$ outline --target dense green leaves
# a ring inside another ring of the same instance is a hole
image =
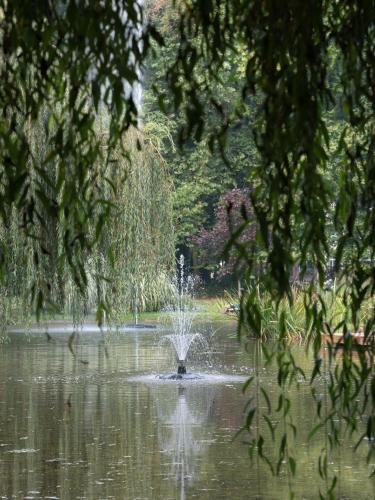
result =
[[[108,3],[62,0],[58,2],[46,0],[40,2],[0,1],[0,74],[2,82],[0,93],[0,184],[0,215],[4,224],[8,225],[13,207],[17,209],[17,225],[36,242],[35,252],[39,255],[44,251],[34,231],[36,221],[42,225],[47,217],[58,221],[63,243],[60,256],[67,260],[77,285],[83,290],[86,286],[84,257],[94,243],[89,231],[90,224],[96,224],[97,237],[109,208],[105,174],[112,159],[113,148],[121,146],[122,133],[137,122],[139,100],[137,83],[141,79],[142,66],[155,31],[145,25],[142,3],[117,1]],[[97,114],[102,107],[109,110],[105,134],[98,134],[96,130]],[[40,298],[45,293],[36,282],[37,309],[44,303]],[[48,196],[43,188],[35,186],[38,178],[49,185]],[[34,140],[36,126],[43,137],[38,138],[39,144]]]
[[[327,422],[333,433],[329,441],[332,445],[339,441],[335,419],[343,420],[354,431],[357,417],[365,414],[369,423],[375,407],[368,396],[374,375],[374,309],[365,318],[361,312],[373,299],[375,282],[374,267],[374,187],[373,163],[374,91],[374,2],[366,0],[349,5],[345,2],[311,1],[242,1],[216,0],[211,2],[189,1],[176,3],[178,11],[176,57],[171,57],[166,72],[166,90],[158,87],[163,102],[182,115],[179,138],[183,141],[205,139],[211,150],[221,152],[224,161],[228,160],[226,145],[235,127],[248,126],[248,145],[254,139],[257,152],[248,168],[252,203],[258,224],[257,242],[267,258],[260,281],[262,288],[278,303],[285,296],[294,301],[290,283],[296,264],[301,268],[300,280],[312,265],[315,271],[314,280],[304,288],[304,304],[309,343],[314,349],[315,359],[319,358],[323,333],[340,330],[344,333],[343,356],[336,360],[337,349],[329,348]],[[241,300],[240,330],[262,336],[264,311],[255,300],[250,280],[258,261],[243,247],[249,291]],[[298,371],[285,340],[287,329],[286,317],[281,309],[279,316],[277,348],[267,354],[279,364],[279,382],[281,390],[297,377]],[[340,319],[330,317],[323,288],[330,258],[335,258],[341,298],[346,307]],[[236,81],[237,99],[228,99],[218,91],[227,65],[235,68],[239,57],[243,61],[244,72],[238,71]],[[369,341],[357,361],[353,361],[351,332],[362,330]],[[257,99],[256,114],[249,114],[247,106],[252,99]],[[327,457],[322,457],[320,471],[327,478]],[[293,459],[285,462],[292,475],[295,469]],[[321,365],[316,362],[313,380],[321,373]],[[333,497],[334,482],[326,490],[327,497]],[[258,453],[264,458],[265,452],[258,438]],[[233,237],[232,242],[238,250],[241,241]],[[280,447],[280,456],[284,455],[287,445]]]
[[[79,244],[78,257],[67,242],[72,228],[64,210],[67,203],[70,209],[76,195],[66,188],[67,181],[58,164],[41,162],[34,168],[30,165],[31,180],[29,184],[29,192],[35,196],[34,218],[27,233],[19,224],[19,214],[15,208],[8,217],[7,226],[0,224],[0,240],[3,245],[3,264],[4,274],[0,287],[0,301],[2,328],[6,328],[10,321],[28,321],[32,313],[45,311],[71,314],[76,322],[97,308],[96,317],[99,324],[122,320],[125,312],[159,308],[169,299],[171,292],[170,278],[174,262],[174,243],[171,212],[171,193],[169,176],[159,155],[149,142],[152,138],[130,129],[122,138],[123,143],[113,150],[109,163],[102,165],[94,164],[82,182],[83,190],[91,191],[93,182],[98,184],[101,195],[92,205],[93,216],[82,220],[90,247]],[[31,123],[29,134],[30,143],[36,159],[43,158],[50,140],[44,131],[43,120]],[[54,213],[49,210],[56,191],[56,184],[60,184],[62,191],[59,196],[63,210],[59,210],[57,202],[53,203]],[[101,120],[106,119],[103,110],[95,126],[95,133],[102,137]],[[137,142],[142,145],[141,150],[136,147]]]

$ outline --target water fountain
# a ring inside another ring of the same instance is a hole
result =
[[[200,353],[208,353],[208,345],[207,341],[202,334],[192,332],[194,313],[192,302],[194,283],[192,276],[185,276],[184,261],[184,257],[182,254],[179,259],[179,273],[176,285],[176,303],[174,307],[169,309],[169,315],[172,325],[173,333],[163,337],[160,343],[161,347],[169,345],[173,347],[176,359],[177,367],[177,372],[165,375],[159,375],[160,379],[180,380],[183,379],[194,379],[201,378],[199,374],[188,373],[186,366],[188,357],[194,349],[199,349]]]
[[[191,333],[193,313],[195,312],[191,311],[179,309],[171,313],[173,328],[174,333],[166,335],[161,340],[159,345],[161,349],[167,345],[173,348],[177,366],[176,373],[158,376],[162,379],[194,379],[201,378],[200,374],[195,374],[187,372],[187,363],[190,355],[190,359],[197,351],[201,354],[206,354],[208,357],[208,345],[207,341],[201,333]]]
[[[159,351],[157,359],[166,361],[166,351],[168,350],[173,357],[176,368],[173,372],[165,373],[136,375],[129,378],[128,381],[152,383],[179,382],[191,381],[196,384],[213,384],[225,382],[244,382],[247,376],[239,375],[219,374],[215,372],[205,373],[193,371],[188,371],[188,365],[192,366],[193,362],[203,363],[212,367],[209,345],[206,336],[201,333],[194,331],[194,320],[196,313],[193,302],[194,282],[193,277],[185,275],[184,258],[181,254],[178,263],[179,270],[175,283],[176,295],[174,303],[168,309],[168,329],[173,331],[163,336],[158,343]]]

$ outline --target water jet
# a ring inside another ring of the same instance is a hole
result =
[[[174,305],[169,307],[169,321],[171,322],[173,333],[164,336],[159,343],[160,348],[167,346],[172,348],[174,353],[177,364],[177,368],[175,373],[164,375],[160,375],[159,378],[164,379],[176,380],[201,378],[199,375],[187,372],[186,364],[187,358],[191,359],[195,352],[201,354],[207,354],[208,350],[208,343],[202,334],[197,332],[192,332],[194,313],[192,301],[192,296],[194,281],[191,276],[185,276],[184,267],[184,258],[182,254],[179,259],[179,274],[175,284],[176,294],[176,299]]]

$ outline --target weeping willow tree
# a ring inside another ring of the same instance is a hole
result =
[[[103,228],[98,244],[93,256],[94,266],[97,271],[97,277],[95,281],[97,302],[110,305],[109,315],[117,320],[126,312],[133,311],[136,321],[138,312],[146,310],[157,310],[171,299],[172,290],[171,281],[174,270],[174,242],[172,220],[171,191],[171,179],[164,162],[153,145],[151,136],[133,129],[124,136],[125,147],[129,154],[122,157],[120,152],[114,155],[117,159],[112,181],[117,184],[116,195],[112,202],[116,204],[110,223]],[[108,281],[100,279],[107,276]]]
[[[54,191],[54,185],[61,169],[50,153],[49,143],[52,125],[47,109],[43,108],[36,119],[26,118],[22,113],[22,109],[15,112],[14,117],[18,133],[24,136],[30,157],[27,163],[27,184],[23,186],[20,184],[13,189],[12,195],[18,202],[4,210],[0,231],[0,241],[3,269],[0,298],[2,314],[2,327],[5,328],[9,322],[20,321],[24,322],[31,317],[31,312],[46,306],[62,309],[65,301],[66,266],[61,254],[63,244],[62,237],[65,220],[63,214],[57,219],[55,215],[56,209],[45,211],[45,206],[49,204]],[[29,208],[20,213],[19,206],[27,197],[30,201]],[[1,173],[3,178],[8,175],[7,166],[3,164]],[[4,184],[2,195],[7,196]]]
[[[176,29],[175,57],[168,56],[165,81],[158,89],[158,98],[164,108],[181,115],[180,142],[206,140],[212,152],[219,152],[228,165],[227,146],[232,135],[242,127],[250,126],[249,141],[254,141],[259,159],[249,161],[250,198],[258,228],[254,241],[240,241],[255,220],[244,212],[242,226],[235,231],[228,242],[227,255],[235,247],[239,264],[245,267],[246,292],[241,296],[239,337],[260,339],[265,364],[277,363],[277,405],[271,405],[267,389],[263,386],[261,400],[255,403],[252,376],[245,387],[249,394],[245,427],[250,437],[249,450],[262,458],[276,475],[284,469],[292,477],[299,468],[293,455],[293,445],[299,423],[293,421],[288,387],[303,379],[310,380],[312,400],[316,406],[314,433],[323,430],[326,436],[319,461],[319,471],[325,482],[319,496],[335,497],[336,473],[328,466],[330,449],[344,444],[350,435],[355,435],[359,446],[368,446],[368,461],[373,457],[375,436],[375,324],[374,303],[375,281],[375,169],[374,156],[375,136],[374,47],[375,21],[373,0],[345,1],[209,0],[187,0],[161,3],[178,8],[168,27]],[[298,365],[288,341],[288,320],[283,306],[285,299],[293,306],[292,276],[295,265],[300,265],[302,281],[309,268],[314,267],[314,278],[302,289],[307,343],[313,361],[309,374]],[[260,250],[266,256],[259,286],[274,301],[277,320],[277,342],[271,346],[262,339],[264,314],[252,282]],[[341,319],[331,317],[324,287],[329,261],[333,258],[344,309]],[[221,75],[230,70],[238,96],[228,102]],[[316,385],[323,379],[327,396],[322,402]],[[277,453],[276,460],[269,451],[267,439],[273,440]],[[339,350],[333,335],[341,331],[343,344]],[[327,364],[320,354],[328,337]],[[361,332],[364,346],[357,346],[355,332]],[[340,122],[340,127],[332,127],[332,118]],[[259,430],[259,420],[264,423],[264,432]]]
[[[54,285],[52,280],[45,280],[48,266],[69,273],[80,293],[84,294],[88,284],[89,258],[111,211],[113,195],[117,188],[108,173],[116,155],[125,155],[123,136],[129,128],[138,124],[137,87],[143,63],[148,54],[151,39],[158,35],[145,24],[142,3],[115,1],[110,4],[99,2],[52,1],[30,2],[1,0],[0,5],[0,75],[4,84],[0,90],[0,215],[5,231],[11,224],[12,217],[28,260],[33,258],[34,278],[29,293],[38,316],[51,300]],[[102,105],[108,109],[107,135],[96,134],[98,112]],[[1,250],[0,271],[5,280],[9,272],[8,249],[4,243]],[[60,231],[55,241],[48,226],[50,222]]]
[[[88,187],[93,183],[106,184],[99,207],[97,225],[90,219],[88,223],[88,234],[93,244],[91,250],[85,252],[85,267],[78,266],[78,275],[75,266],[70,265],[70,256],[64,255],[64,242],[66,221],[63,212],[56,218],[43,213],[59,175],[59,165],[54,161],[45,161],[49,156],[49,129],[56,126],[45,108],[35,121],[20,122],[19,126],[24,128],[34,163],[30,166],[28,194],[35,200],[32,233],[25,233],[15,206],[1,227],[0,244],[3,250],[4,268],[0,299],[3,329],[12,321],[24,322],[30,319],[36,307],[42,306],[51,312],[64,312],[73,316],[74,321],[80,321],[88,314],[96,311],[98,320],[119,321],[124,314],[130,311],[156,310],[168,301],[171,295],[171,275],[174,265],[174,243],[171,210],[171,185],[170,178],[162,159],[152,144],[152,138],[134,129],[124,132],[120,146],[113,150],[107,163],[94,165],[85,181]],[[108,116],[102,109],[97,118],[95,133],[101,140],[101,148],[106,149],[106,143]],[[69,193],[65,193],[65,203],[69,203]]]

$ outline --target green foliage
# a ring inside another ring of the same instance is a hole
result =
[[[116,211],[111,222],[102,231],[99,242],[102,253],[97,255],[96,262],[98,274],[109,278],[109,282],[97,283],[102,289],[99,293],[111,306],[111,315],[118,319],[127,311],[139,312],[147,310],[158,310],[169,301],[173,293],[171,282],[174,271],[174,240],[172,221],[172,202],[170,178],[165,164],[154,148],[152,136],[134,131],[126,135],[126,148],[132,153],[129,159],[119,159],[118,168],[122,169],[124,179],[123,183],[117,182],[116,196],[113,201],[116,205]],[[109,254],[110,259],[103,260],[102,256]],[[136,147],[137,142],[143,147],[138,151]]]
[[[137,83],[140,79],[143,62],[147,55],[151,39],[159,37],[153,28],[145,25],[142,4],[134,1],[88,2],[69,0],[33,2],[32,1],[0,1],[0,75],[2,83],[0,95],[0,218],[5,227],[9,222],[12,212],[17,225],[33,243],[36,258],[42,258],[46,249],[36,235],[35,225],[51,219],[58,223],[61,234],[60,257],[66,261],[76,285],[82,290],[88,285],[84,259],[95,243],[90,232],[91,224],[95,225],[99,234],[108,210],[108,199],[105,195],[110,189],[105,172],[111,160],[114,149],[120,145],[123,132],[133,125],[137,125]],[[36,278],[33,286],[36,310],[38,315],[48,298],[48,286],[52,286],[51,282],[40,284]],[[97,112],[102,105],[109,109],[108,132],[104,140],[95,133]],[[35,122],[39,123],[48,141],[48,149],[38,148],[32,136]],[[38,182],[49,186],[49,192],[35,186]],[[1,259],[0,272],[4,274],[4,259]],[[49,174],[50,170],[56,172],[55,177]]]
[[[44,215],[33,222],[33,238],[25,234],[18,224],[18,214],[14,208],[7,225],[0,224],[0,242],[2,246],[5,272],[1,285],[1,295],[0,302],[2,323],[4,330],[11,321],[26,322],[34,310],[73,314],[73,319],[77,322],[97,307],[97,322],[118,321],[122,315],[128,311],[154,310],[161,307],[171,296],[170,278],[174,265],[174,243],[171,213],[171,193],[169,176],[161,159],[150,142],[149,137],[130,129],[123,137],[123,144],[113,151],[110,161],[106,167],[93,165],[87,181],[102,184],[103,198],[98,200],[97,217],[88,219],[86,231],[92,243],[90,251],[81,249],[85,265],[71,266],[64,253],[66,220],[63,213],[56,219],[44,210],[43,200],[49,197],[53,188],[52,180],[59,176],[58,165],[50,165],[44,170],[33,170],[29,190],[39,192],[35,210]],[[35,157],[42,156],[49,147],[48,136],[44,133],[43,120],[30,124],[29,134]],[[95,125],[97,137],[102,139],[102,148],[106,143],[106,115],[103,109]],[[141,151],[136,148],[138,143],[142,145]]]
[[[328,364],[326,413],[323,417],[317,400],[317,416],[324,421],[329,439],[318,468],[327,481],[325,495],[332,498],[336,479],[328,484],[328,449],[340,441],[340,431],[334,421],[341,420],[354,433],[358,419],[367,418],[366,434],[362,436],[374,442],[374,381],[375,321],[373,307],[363,326],[368,348],[353,361],[350,331],[359,329],[361,309],[374,294],[375,209],[374,116],[375,109],[374,0],[346,1],[183,0],[169,19],[161,18],[158,28],[144,21],[144,4],[127,0],[108,2],[85,2],[70,0],[36,2],[15,0],[0,2],[0,215],[4,229],[12,224],[27,238],[18,247],[20,259],[33,268],[31,291],[37,312],[48,302],[51,280],[45,278],[48,266],[44,255],[51,255],[49,273],[59,273],[68,266],[76,287],[82,292],[88,288],[87,257],[99,239],[108,217],[116,187],[106,176],[119,146],[124,154],[123,131],[138,123],[135,91],[146,56],[171,38],[160,68],[150,67],[156,73],[156,82],[159,109],[175,114],[173,126],[165,129],[188,154],[181,162],[167,157],[168,166],[178,179],[179,208],[187,213],[194,202],[198,206],[185,227],[179,229],[180,239],[209,219],[204,207],[218,199],[222,191],[245,179],[252,185],[251,199],[258,225],[257,244],[266,257],[261,283],[278,305],[284,300],[294,301],[289,279],[297,262],[303,271],[313,264],[317,275],[304,296],[305,314],[315,358],[314,377],[319,376],[321,367],[319,352],[323,333],[341,329],[346,336],[341,359],[332,348]],[[297,382],[301,373],[286,342],[286,314],[280,313],[276,349],[263,348],[265,358],[279,363],[278,384],[282,397],[276,412],[283,417],[284,428],[273,470],[279,472],[283,462],[292,477],[296,463],[291,459],[288,384]],[[322,286],[332,254],[343,285],[344,318],[337,324],[329,318]],[[261,335],[262,312],[250,293],[241,297],[240,334],[246,322]],[[93,131],[100,102],[111,110],[105,141]],[[257,258],[233,237],[232,242],[243,257],[246,270],[243,276],[249,285]],[[33,124],[43,122],[48,148],[39,155],[33,154]],[[12,274],[11,259],[6,258],[6,233],[0,254],[0,271],[4,286]],[[254,444],[260,456],[271,464],[261,435]],[[196,182],[184,168],[199,165]],[[56,239],[49,229],[50,221],[58,222]],[[224,167],[236,161],[232,173]],[[57,253],[48,249],[56,242]],[[148,105],[147,113],[157,109]]]
[[[277,339],[280,335],[280,324],[283,324],[284,334],[283,338],[288,341],[293,340],[301,341],[306,340],[313,344],[317,332],[311,333],[312,324],[306,323],[305,303],[308,293],[307,286],[299,287],[291,286],[291,300],[285,297],[278,302],[275,301],[272,295],[258,284],[248,289],[245,293],[252,305],[251,309],[245,309],[243,321],[248,330],[247,335],[256,337],[264,340]],[[347,321],[350,328],[354,327],[353,322],[347,316],[347,308],[345,302],[345,291],[340,287],[335,286],[331,289],[319,291],[319,302],[317,304],[317,313],[325,311],[325,317],[326,323],[324,333],[334,332],[334,327]],[[359,330],[362,331],[368,320],[372,317],[374,306],[374,299],[370,298],[362,304],[361,310],[357,312],[359,320]],[[233,295],[227,299],[234,304],[237,298]],[[260,316],[256,315],[259,310]]]
[[[242,126],[228,134],[225,153],[231,164],[231,169],[226,165],[220,154],[210,149],[210,137],[203,133],[199,142],[194,138],[183,143],[180,131],[185,119],[182,112],[169,113],[167,118],[160,110],[160,104],[165,111],[173,105],[175,95],[169,92],[164,76],[175,59],[178,48],[178,25],[179,19],[178,10],[172,6],[173,1],[150,2],[150,17],[162,34],[164,39],[163,47],[154,47],[154,53],[147,64],[144,100],[144,112],[146,124],[155,129],[166,161],[173,177],[175,191],[173,204],[177,239],[179,243],[191,245],[191,236],[195,235],[202,226],[210,227],[214,220],[214,208],[221,196],[231,188],[249,186],[247,176],[257,155],[254,141],[249,139],[250,130],[247,123],[243,122]],[[220,77],[213,83],[215,92],[225,103],[226,110],[232,109],[238,101],[238,85],[244,74],[243,55],[240,51],[220,71]],[[221,118],[210,105],[207,119],[211,126],[217,128],[221,127]],[[246,108],[245,114],[249,117],[256,114],[256,98]],[[159,97],[155,100],[155,89]]]

